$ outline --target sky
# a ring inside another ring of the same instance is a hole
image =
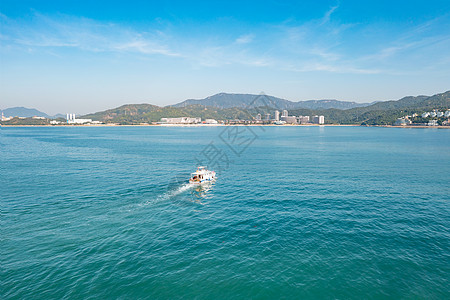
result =
[[[450,1],[379,0],[375,1],[197,1],[76,1],[0,0],[0,109],[17,106],[36,108],[49,114],[64,113],[86,114],[131,103],[149,103],[162,106],[176,103],[188,99],[200,99],[220,92],[235,93],[264,93],[293,101],[317,99],[331,99],[360,102],[394,100],[411,95],[432,95],[450,90]]]

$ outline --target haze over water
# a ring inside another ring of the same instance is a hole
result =
[[[1,243],[0,294],[3,299],[96,298],[157,299],[197,298],[202,299],[345,298],[362,299],[409,298],[448,299],[450,274],[450,150],[450,130],[344,127],[252,127],[255,138],[240,150],[226,145],[225,127],[187,128],[152,127],[126,127],[2,128],[0,132]],[[212,145],[228,156],[227,166],[222,165],[215,183],[202,189],[186,186],[189,173],[195,171],[199,159]]]

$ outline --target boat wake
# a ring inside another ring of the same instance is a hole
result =
[[[181,174],[175,177],[168,185],[166,191],[152,199],[145,202],[140,205],[145,206],[153,204],[170,200],[185,192],[189,192],[189,196],[190,200],[196,202],[200,201],[205,198],[212,187],[214,183],[214,180],[200,183],[202,184],[190,183],[186,183],[186,174]],[[200,179],[207,179],[205,176]],[[203,173],[200,175],[204,175]],[[215,172],[213,175],[215,176]]]
[[[169,200],[189,190],[193,187],[193,185],[188,183],[185,183],[180,186],[176,187],[174,187],[163,193],[159,195],[155,198],[151,200],[149,200],[141,205],[146,206],[152,204]]]
[[[169,199],[178,195],[192,188],[194,186],[191,184],[187,183],[183,185],[172,191],[167,192],[165,196]]]

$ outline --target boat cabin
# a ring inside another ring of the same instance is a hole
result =
[[[197,168],[197,171],[191,174],[190,183],[200,183],[204,181],[210,181],[213,179],[214,179],[215,172],[208,171],[206,168],[206,167],[201,166]]]

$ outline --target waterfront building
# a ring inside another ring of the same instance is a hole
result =
[[[75,114],[67,114],[67,123],[70,124],[80,124],[91,123],[92,121],[92,119],[77,119]]]
[[[274,124],[277,125],[283,125],[287,122],[283,121],[275,121]]]
[[[12,119],[12,117],[5,117],[3,112],[2,111],[1,121],[8,121]]]
[[[266,113],[268,114],[265,114],[265,120],[268,121],[270,120],[270,113]]]
[[[396,126],[405,126],[406,124],[405,120],[402,118],[397,118],[397,119],[394,124]]]
[[[283,110],[282,113],[282,117],[288,117],[288,111],[287,110]]]
[[[421,116],[422,118],[426,118],[430,116],[430,113],[428,112],[424,112]]]
[[[430,120],[427,125],[430,126],[438,126],[439,125],[437,120]]]
[[[402,117],[404,118],[398,118],[394,124],[396,126],[404,126],[411,125],[412,123],[410,119],[406,117]]]
[[[256,116],[256,120],[259,121],[261,120],[261,114],[258,113]]]
[[[301,124],[308,124],[310,121],[310,117],[308,116],[299,116],[298,119],[298,123]]]
[[[324,124],[324,116],[322,115],[320,116],[319,117],[319,124]]]
[[[297,118],[294,116],[284,116],[286,117],[282,117],[282,120],[286,122],[288,124],[297,124]]]
[[[313,117],[313,123],[316,124],[324,124],[324,116],[319,116],[317,115]]]
[[[280,113],[277,109],[275,112],[275,115],[274,119],[275,121],[279,121],[280,119]]]
[[[437,111],[439,112],[435,113],[437,114],[437,117],[443,117],[444,116],[444,112]]]
[[[196,124],[201,123],[201,118],[182,117],[177,117],[179,118],[161,118],[160,123],[163,124]]]
[[[450,109],[448,109],[444,114],[445,117],[450,117]]]
[[[214,119],[206,119],[204,123],[207,124],[219,124],[217,123],[219,122]]]

